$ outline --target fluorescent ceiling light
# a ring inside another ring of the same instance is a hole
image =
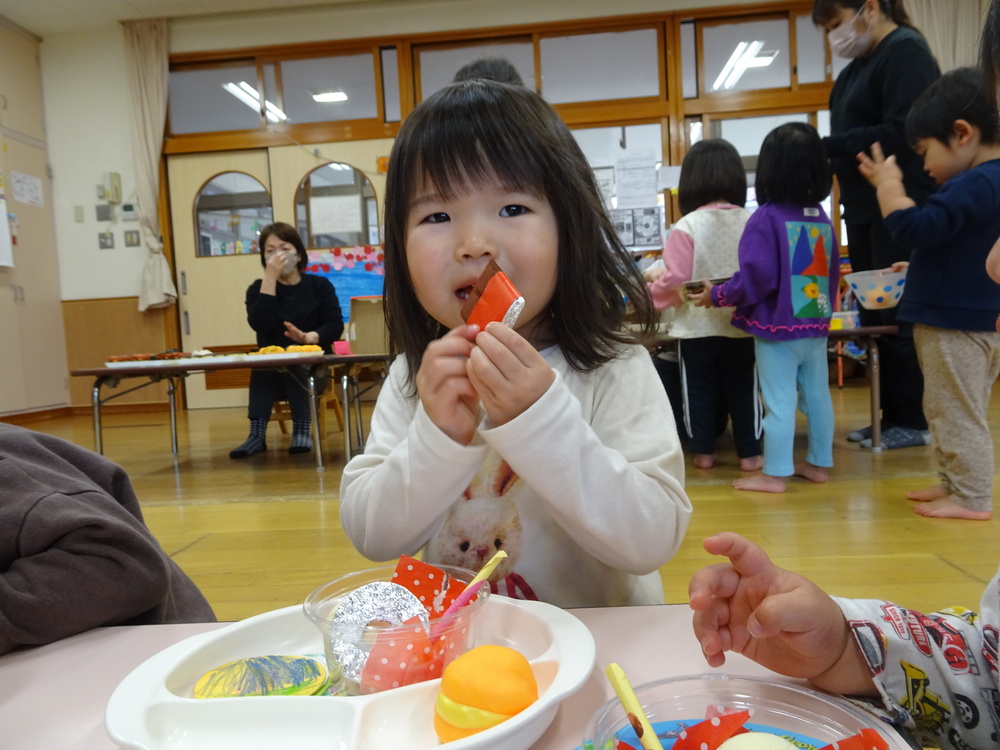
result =
[[[341,90],[311,90],[310,92],[313,100],[319,103],[332,103],[346,101],[348,98],[347,94]]]
[[[761,51],[765,42],[759,41],[747,42],[741,41],[737,45],[732,54],[713,84],[712,90],[727,89],[732,89],[748,68],[765,67],[771,64],[778,54],[778,50]]]
[[[259,93],[244,80],[239,83],[229,82],[223,85],[224,89],[255,111],[259,113],[261,98]],[[279,108],[270,101],[264,100],[266,118],[272,122],[287,121],[287,115]]]

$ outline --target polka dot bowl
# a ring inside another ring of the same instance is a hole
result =
[[[679,740],[681,733],[705,720],[730,712],[749,711],[751,715],[744,725],[747,730],[784,737],[799,748],[818,748],[844,740],[866,729],[874,730],[889,750],[905,750],[909,745],[902,737],[874,716],[863,712],[844,699],[812,690],[790,681],[716,673],[680,676],[635,685],[634,689],[637,699],[664,749],[717,747],[724,737],[711,729],[693,733],[683,744]],[[605,750],[625,746],[640,750],[645,745],[638,739],[635,727],[618,699],[614,697],[597,710],[588,723],[580,750]],[[711,721],[714,726],[720,726],[722,722]]]
[[[881,309],[895,307],[898,303],[905,287],[906,271],[898,272],[889,269],[875,270],[848,274],[844,277],[859,304],[866,309]]]

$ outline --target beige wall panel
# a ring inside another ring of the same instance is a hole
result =
[[[175,308],[159,309],[139,313],[137,297],[66,301],[62,305],[65,324],[66,351],[70,370],[102,367],[108,356],[126,354],[163,352],[167,347],[164,335],[164,317],[176,314]],[[115,399],[112,404],[119,405],[128,404],[167,403],[166,384],[158,383]],[[70,382],[70,406],[90,406],[93,378],[71,377]],[[124,388],[139,384],[140,380],[124,381]],[[101,391],[104,397],[114,394],[114,389],[106,388]]]

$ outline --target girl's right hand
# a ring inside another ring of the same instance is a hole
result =
[[[475,337],[479,331],[478,326],[463,325],[451,330],[443,337],[430,343],[424,353],[416,378],[417,391],[423,407],[434,424],[452,439],[461,444],[468,445],[474,436],[480,419],[480,404],[478,395],[467,374],[466,363],[474,346]]]

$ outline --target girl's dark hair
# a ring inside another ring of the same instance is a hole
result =
[[[995,100],[998,98],[1000,83],[1000,0],[993,0],[987,13],[982,32],[980,43],[980,63],[985,87],[989,96]]]
[[[308,255],[301,237],[295,227],[283,222],[277,222],[264,226],[260,231],[258,243],[262,268],[266,266],[267,261],[264,254],[266,239],[273,234],[283,241],[292,244],[296,249],[298,260],[296,265],[300,273],[304,271],[309,262]]]
[[[812,12],[812,22],[817,25],[823,25],[836,16],[841,8],[847,8],[858,12],[867,0],[814,0]],[[897,24],[903,26],[914,27],[903,5],[903,0],[877,0],[878,7],[883,14]]]
[[[550,307],[554,336],[571,367],[587,372],[618,356],[621,344],[639,341],[653,332],[655,313],[645,285],[633,259],[620,240],[604,204],[589,163],[570,132],[553,108],[529,88],[478,79],[452,84],[425,100],[406,118],[393,145],[386,180],[385,213],[385,307],[391,350],[406,355],[412,384],[426,346],[447,331],[425,311],[416,298],[406,259],[406,229],[409,209],[419,187],[425,183],[447,198],[484,183],[527,192],[546,199],[554,211],[558,236],[557,279]],[[628,313],[638,326],[637,334],[626,330],[625,319]]]
[[[735,147],[725,139],[710,139],[697,142],[688,151],[683,160],[678,189],[679,207],[683,215],[711,202],[723,200],[742,207],[746,204],[747,178],[741,157]]]
[[[832,170],[819,134],[811,125],[799,122],[790,122],[776,127],[765,137],[759,152],[755,184],[758,203],[788,203],[799,206],[812,206],[818,204],[828,196],[832,187]]]
[[[907,139],[912,146],[920,138],[934,138],[947,146],[954,131],[955,121],[960,119],[968,122],[979,130],[984,144],[995,145],[999,140],[996,95],[985,88],[982,74],[978,68],[964,67],[947,72],[930,85],[914,102],[906,118],[905,131]]]

